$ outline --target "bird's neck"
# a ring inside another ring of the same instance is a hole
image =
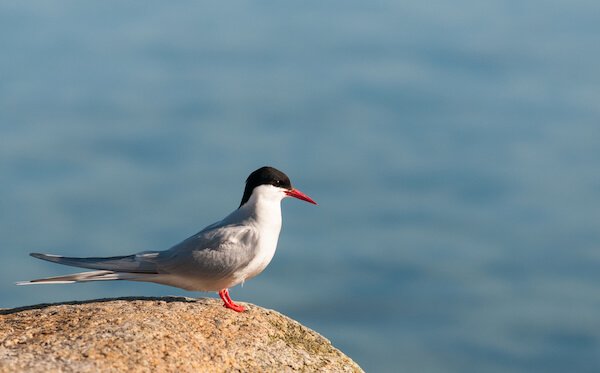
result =
[[[271,229],[275,228],[279,230],[281,226],[282,217],[281,216],[281,201],[267,198],[258,198],[252,199],[252,198],[239,209],[244,210],[244,211],[251,219],[255,220],[258,225],[271,228]]]
[[[275,229],[278,234],[281,224],[281,201],[285,195],[282,190],[271,185],[261,185],[254,188],[248,200],[238,209],[238,213],[252,220],[258,225],[267,229]]]

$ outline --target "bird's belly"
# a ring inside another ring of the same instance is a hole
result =
[[[219,291],[233,286],[238,283],[239,283],[233,275],[217,278],[212,278],[196,276],[180,276],[169,274],[161,274],[154,277],[146,277],[142,280],[145,281],[176,287],[190,291]]]
[[[261,273],[268,265],[272,259],[275,253],[277,244],[277,236],[274,239],[264,240],[257,245],[256,254],[253,259],[249,262],[247,266],[241,269],[235,273],[235,276],[238,280],[236,284],[238,284],[254,277]]]

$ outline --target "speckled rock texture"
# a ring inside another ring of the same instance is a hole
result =
[[[249,304],[245,313],[237,313],[227,309],[216,299],[193,299],[174,297],[159,298],[120,298],[35,306],[0,310],[0,372],[238,372],[284,372],[288,371],[361,372],[361,368],[349,358],[332,346],[330,342],[315,332],[276,312]]]

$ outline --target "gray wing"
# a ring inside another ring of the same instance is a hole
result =
[[[156,260],[158,273],[165,274],[174,274],[195,277],[225,277],[246,266],[254,257],[258,239],[258,232],[252,225],[227,225],[201,231],[178,244],[166,251],[160,253]]]
[[[138,273],[157,273],[157,266],[154,259],[159,253],[145,252],[143,253],[123,256],[107,257],[91,257],[85,258],[67,257],[49,254],[31,253],[30,256],[40,259],[65,265],[86,268],[119,272]]]
[[[215,278],[227,276],[248,264],[254,256],[254,252],[258,238],[258,233],[254,227],[247,225],[230,225],[220,226],[210,226],[185,240],[166,251],[152,252],[143,252],[131,255],[108,257],[92,257],[84,258],[70,257],[48,254],[31,253],[31,256],[44,260],[70,266],[123,273],[142,274],[173,274],[178,276]]]

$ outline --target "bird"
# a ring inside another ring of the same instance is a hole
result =
[[[129,255],[106,257],[69,257],[51,254],[31,253],[32,257],[60,264],[95,270],[66,275],[18,282],[17,285],[43,284],[57,284],[114,280],[125,280],[147,282],[167,285],[191,291],[217,292],[227,308],[237,312],[245,312],[245,306],[234,303],[229,294],[229,288],[241,284],[261,273],[269,264],[275,253],[282,224],[281,201],[287,197],[292,197],[317,205],[312,198],[292,186],[290,179],[285,173],[269,166],[264,166],[252,172],[247,178],[241,202],[238,208],[221,220],[206,227],[197,233],[164,251],[144,251]]]

